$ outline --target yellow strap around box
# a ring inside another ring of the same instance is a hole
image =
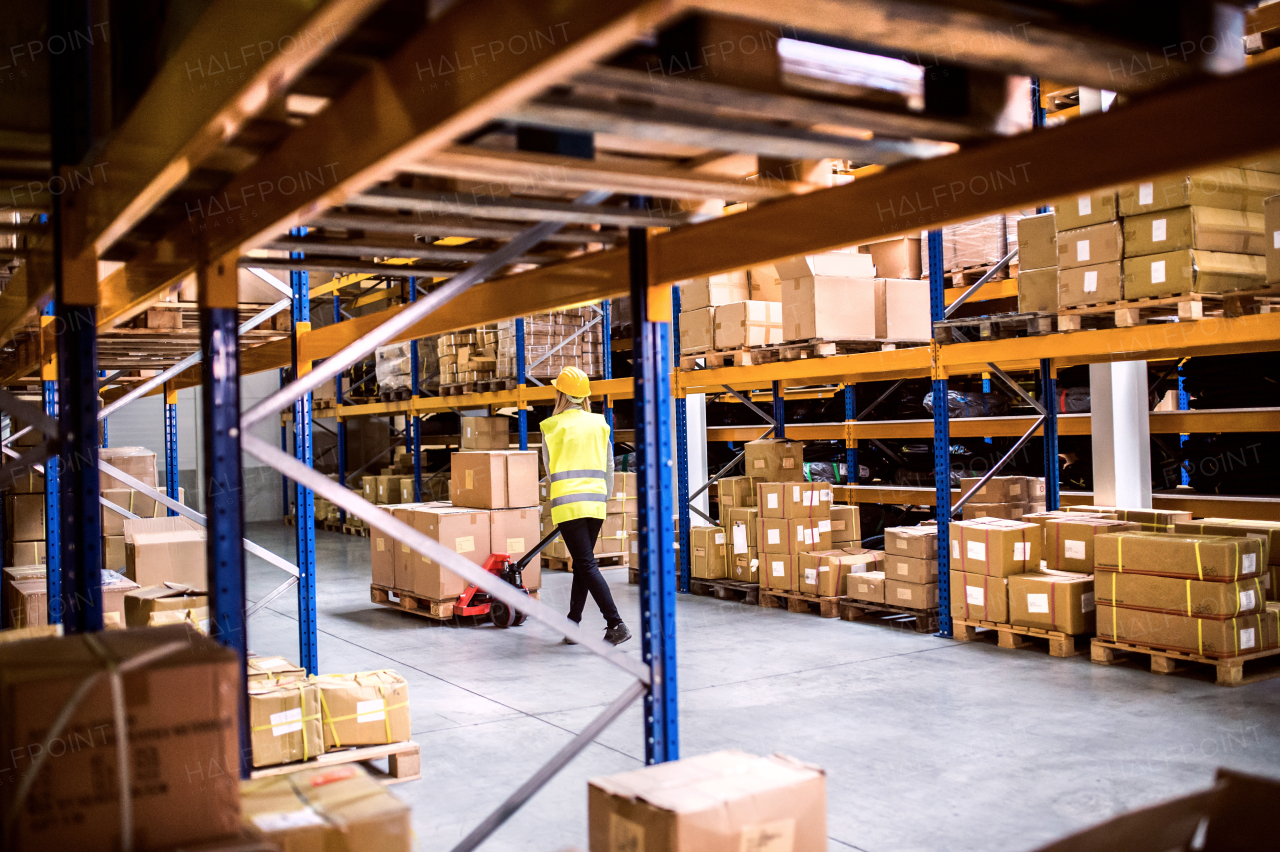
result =
[[[1203,569],[1200,550],[1200,541],[1198,540],[1194,542],[1194,547],[1197,564],[1198,579],[1203,580]]]
[[[1192,602],[1190,580],[1186,579],[1186,591],[1187,613],[1190,617],[1192,614]]]
[[[298,720],[304,723],[300,730],[302,736],[303,760],[308,760],[310,756],[307,740],[306,729],[306,722],[322,718],[323,713],[309,716],[304,715]],[[294,683],[299,691],[299,709],[305,712],[305,695],[304,686],[307,681],[298,681]],[[256,732],[271,729],[276,725],[268,724],[251,727],[251,731]],[[319,753],[323,753],[323,742],[321,748]],[[322,705],[323,707],[323,696],[321,692]]]
[[[1203,619],[1196,619],[1198,631],[1198,654],[1203,656]]]
[[[1122,556],[1123,534],[1117,540],[1117,572],[1123,572],[1123,560]]]

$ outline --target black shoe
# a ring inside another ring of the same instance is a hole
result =
[[[623,643],[632,638],[632,635],[624,623],[621,622],[614,626],[606,629],[605,636],[605,640],[616,646]]]
[[[560,644],[565,645],[577,645],[578,643],[567,636],[562,638],[562,639]]]

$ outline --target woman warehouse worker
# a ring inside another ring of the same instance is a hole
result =
[[[552,519],[559,530],[572,559],[572,580],[569,619],[580,624],[588,591],[606,620],[605,639],[616,646],[632,637],[619,614],[606,581],[601,574],[594,553],[594,547],[606,515],[606,503],[613,490],[614,466],[612,436],[604,417],[590,412],[590,383],[586,373],[575,367],[565,367],[551,385],[556,389],[555,406],[552,416],[542,421],[542,460],[548,473]],[[564,644],[576,644],[566,637]]]

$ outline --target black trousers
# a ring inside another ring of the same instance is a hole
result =
[[[572,559],[572,580],[569,619],[576,623],[580,623],[587,596],[589,592],[605,619],[608,627],[612,627],[622,622],[608,586],[600,571],[593,550],[603,523],[600,518],[578,518],[558,524],[558,528]]]

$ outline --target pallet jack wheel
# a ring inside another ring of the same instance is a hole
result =
[[[501,628],[507,628],[519,623],[516,619],[517,613],[511,609],[504,603],[497,601],[493,601],[490,606],[490,618],[494,626]]]
[[[522,611],[518,611],[512,626],[519,626],[523,624],[527,619],[527,614]]]

